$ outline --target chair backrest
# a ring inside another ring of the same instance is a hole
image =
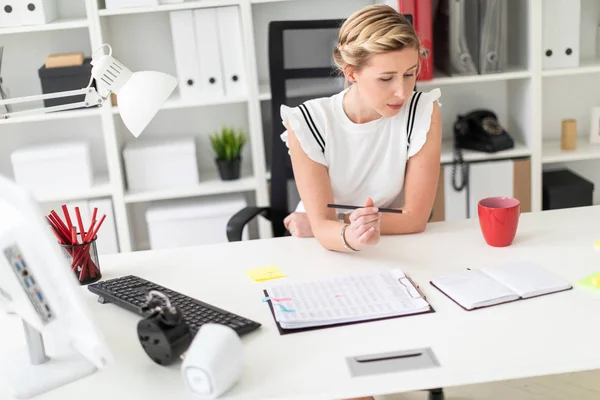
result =
[[[325,30],[340,29],[345,19],[327,19],[325,20],[308,20],[274,21],[269,23],[268,44],[268,49],[271,101],[272,138],[270,197],[270,217],[274,237],[286,236],[286,232],[283,222],[284,218],[289,214],[288,195],[288,182],[295,179],[287,147],[280,137],[285,129],[281,123],[280,110],[282,104],[288,105],[287,80],[336,77],[338,73],[330,66],[319,66],[303,68],[285,68],[285,56],[284,35],[286,31],[313,30]],[[412,15],[405,16],[412,24]]]
[[[285,128],[281,123],[280,110],[282,104],[288,105],[287,81],[291,79],[334,78],[336,74],[332,67],[286,68],[284,60],[285,56],[284,35],[286,31],[329,29],[339,29],[344,20],[340,19],[322,20],[271,21],[269,27],[269,41],[268,45],[269,67],[271,98],[272,139],[271,170],[270,195],[271,220],[274,236],[284,236],[286,232],[282,221],[290,212],[288,204],[288,181],[295,179],[287,147],[280,137]]]

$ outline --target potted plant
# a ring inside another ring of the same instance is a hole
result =
[[[237,130],[223,126],[220,132],[217,132],[210,136],[212,147],[216,155],[216,161],[221,179],[224,180],[232,180],[239,179],[241,166],[241,154],[243,147],[247,141],[247,137],[242,129]]]

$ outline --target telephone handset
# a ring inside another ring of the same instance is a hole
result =
[[[453,128],[454,140],[453,175],[453,186],[455,190],[460,191],[468,184],[468,169],[464,162],[461,149],[466,149],[491,153],[512,148],[514,147],[514,142],[512,138],[506,131],[499,122],[495,113],[485,109],[477,109],[465,115],[458,116]],[[456,182],[456,173],[459,165],[461,169],[462,181],[460,185]]]

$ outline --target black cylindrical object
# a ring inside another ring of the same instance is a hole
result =
[[[178,317],[176,322],[170,321],[165,321],[165,317],[161,312],[156,312],[138,322],[137,330],[139,339],[142,346],[147,355],[157,364],[165,366],[179,360],[180,355],[184,353],[189,347],[193,338],[188,326],[183,318],[180,310],[177,310]]]

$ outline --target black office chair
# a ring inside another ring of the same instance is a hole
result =
[[[327,78],[336,76],[336,72],[330,67],[298,68],[285,68],[284,61],[284,31],[292,30],[338,29],[344,21],[343,19],[322,20],[272,21],[269,26],[269,39],[268,46],[271,99],[272,134],[270,201],[270,207],[247,207],[239,211],[228,221],[227,230],[228,241],[241,241],[243,228],[258,215],[260,215],[270,220],[274,237],[280,237],[288,235],[283,222],[285,218],[290,212],[288,204],[288,182],[294,178],[291,162],[286,144],[279,138],[285,129],[280,121],[280,107],[284,104],[288,105],[288,97],[286,89],[287,80],[294,79]]]

